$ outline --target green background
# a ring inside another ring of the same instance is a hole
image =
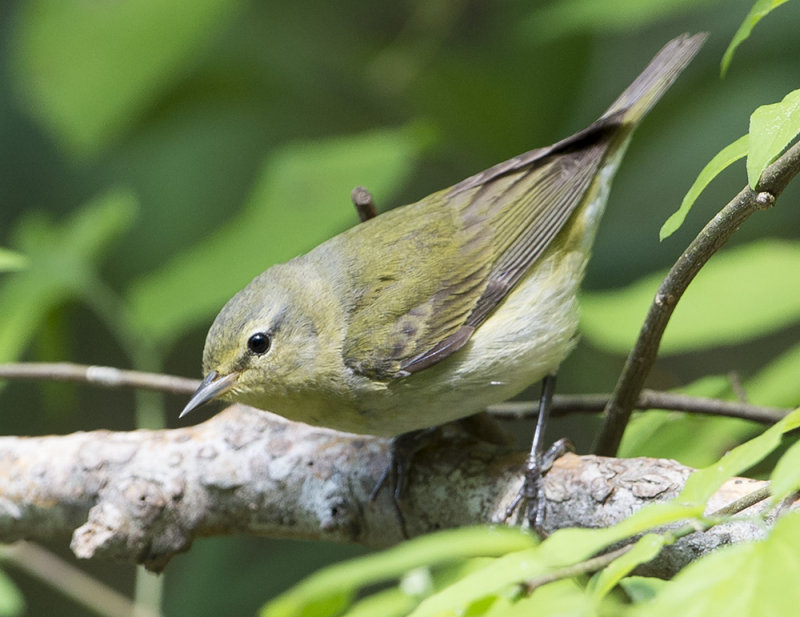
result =
[[[517,153],[558,140],[590,123],[638,73],[664,42],[683,32],[710,31],[705,49],[639,129],[618,175],[584,284],[590,292],[617,288],[670,264],[705,221],[745,184],[744,162],[735,165],[706,189],[680,232],[659,244],[658,231],[704,164],[719,150],[746,132],[749,115],[757,105],[775,102],[800,84],[799,3],[789,3],[763,22],[739,50],[724,81],[718,76],[721,55],[750,6],[750,1],[422,1],[398,3],[304,1],[285,3],[237,0],[147,1],[32,0],[0,3],[0,246],[17,250],[30,259],[28,270],[0,275],[0,360],[60,360],[146,369],[198,377],[205,330],[225,300],[265,267],[304,251],[357,221],[348,193],[356,183],[370,188],[380,209],[413,201]],[[164,613],[246,615],[318,565],[362,551],[358,548],[251,538],[202,539],[166,568]],[[65,384],[15,383],[0,388],[1,432],[24,435],[178,423],[181,397],[151,397]],[[797,314],[772,329],[695,349],[677,349],[658,363],[650,385],[667,388],[737,369],[745,380],[799,339]],[[565,392],[610,391],[625,356],[589,334],[561,369],[559,388]],[[800,227],[799,188],[791,187],[772,211],[756,215],[732,240],[734,247],[761,238],[795,238]],[[29,614],[81,615],[85,610],[11,569],[27,600]],[[127,594],[133,590],[134,567],[93,561],[79,565]],[[570,434],[585,449],[595,424],[579,416],[554,427],[553,434]],[[777,267],[779,286],[796,288],[796,274]],[[69,559],[66,538],[50,547]],[[215,411],[203,409],[187,419],[196,423]]]

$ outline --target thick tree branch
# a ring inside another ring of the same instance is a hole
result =
[[[746,187],[717,214],[701,231],[673,266],[659,287],[644,322],[637,340],[627,359],[623,370],[616,385],[613,396],[605,408],[605,422],[594,450],[599,455],[612,456],[616,454],[629,418],[646,379],[655,362],[662,336],[677,303],[694,277],[708,260],[753,213],[772,206],[777,198],[800,169],[800,143],[796,143],[765,170],[755,191]]]
[[[387,441],[313,428],[246,407],[233,406],[200,425],[173,430],[121,432],[98,431],[61,436],[0,438],[0,541],[21,539],[42,540],[72,535],[71,548],[80,558],[109,557],[142,563],[152,570],[161,570],[175,553],[187,550],[195,537],[239,533],[352,542],[378,547],[402,540],[400,526],[391,499],[384,491],[372,508],[367,498],[386,462]],[[442,528],[502,520],[504,511],[519,489],[525,454],[503,452],[492,446],[450,438],[416,458],[403,511],[410,536]],[[559,460],[545,478],[547,531],[566,526],[604,527],[621,520],[648,503],[675,497],[691,470],[673,461],[642,458],[623,460],[568,455]],[[688,537],[667,550],[652,570],[667,575],[719,544],[761,537],[763,526],[742,522]],[[726,485],[708,505],[713,511],[764,484],[738,478]]]

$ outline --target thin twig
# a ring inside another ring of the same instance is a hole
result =
[[[363,222],[377,216],[377,211],[371,193],[365,188],[361,186],[356,186],[351,193],[351,198],[359,216],[360,221]]]
[[[534,590],[544,585],[560,580],[574,577],[583,574],[593,573],[602,569],[618,558],[630,551],[635,546],[631,543],[614,550],[588,559],[578,563],[569,565],[530,579],[526,581],[522,584],[523,590],[526,595],[530,595]]]
[[[745,403],[749,400],[745,389],[738,371],[730,371],[728,374],[728,379],[732,390],[738,400]]]
[[[721,517],[730,516],[738,513],[766,499],[770,496],[770,487],[768,485],[759,488],[712,512],[709,517]]]
[[[708,260],[730,237],[750,215],[757,211],[771,206],[789,182],[800,170],[800,143],[793,146],[765,171],[755,192],[747,186],[711,220],[692,242],[673,266],[659,287],[634,347],[627,358],[625,366],[615,388],[613,397],[604,410],[605,423],[594,450],[597,454],[612,456],[616,454],[625,428],[647,377],[655,361],[663,333],[678,301],[694,277]]]
[[[760,406],[742,402],[692,396],[684,394],[657,391],[645,389],[640,394],[634,405],[634,409],[659,409],[740,418],[767,424],[775,423],[784,417],[791,409]],[[553,415],[561,415],[572,413],[589,413],[602,411],[611,399],[611,394],[584,394],[580,395],[554,395],[553,400]],[[488,409],[492,415],[503,418],[521,418],[532,417],[537,413],[538,403],[534,401],[521,401],[519,402],[507,402],[493,405]]]
[[[69,363],[10,363],[0,365],[0,380],[43,380],[79,382],[106,387],[118,387],[137,388],[169,393],[191,395],[200,384],[199,380],[182,377],[99,366],[84,365]],[[661,409],[740,418],[768,424],[775,423],[791,410],[759,406],[745,403],[648,390],[643,390],[635,404],[636,409]],[[603,410],[610,399],[610,394],[586,394],[582,395],[556,395],[553,399],[553,412],[557,414],[599,412]],[[522,401],[501,403],[490,407],[489,411],[495,416],[514,419],[535,416],[539,402]]]
[[[121,369],[112,367],[85,365],[70,363],[10,363],[0,365],[0,380],[43,380],[79,382],[108,387],[123,387],[138,388],[178,394],[191,394],[201,385],[199,380],[175,376]]]
[[[78,603],[99,615],[110,617],[129,617],[135,613],[139,617],[158,617],[159,613],[153,612],[140,605],[136,605],[123,595],[50,552],[34,543],[20,541],[12,545],[3,546],[0,550],[0,556],[4,562],[44,582]]]
[[[546,584],[580,575],[596,572],[604,568],[618,558],[630,551],[635,546],[638,536],[626,540],[624,545],[606,553],[601,554],[578,563],[569,565],[530,579],[521,584],[524,591],[528,596],[536,589]],[[715,525],[709,522],[703,523],[699,521],[693,521],[676,529],[662,533],[665,539],[662,547],[667,546],[684,537],[697,532],[702,532],[711,528]]]

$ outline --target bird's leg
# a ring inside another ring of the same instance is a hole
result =
[[[371,193],[365,188],[361,186],[356,186],[351,193],[351,199],[356,209],[361,223],[377,216],[377,211]]]
[[[543,476],[552,466],[553,462],[566,452],[572,449],[572,444],[566,439],[561,439],[555,442],[547,451],[543,452],[544,435],[547,422],[549,418],[556,381],[555,375],[547,375],[542,382],[542,390],[536,424],[529,457],[526,467],[523,484],[517,496],[506,512],[506,518],[510,517],[522,501],[526,503],[526,513],[529,524],[539,535],[545,535],[543,527],[545,512],[545,502]]]
[[[389,460],[381,476],[370,495],[370,503],[374,503],[381,490],[386,488],[390,491],[397,516],[404,536],[408,537],[403,516],[403,501],[406,496],[410,471],[413,463],[419,452],[431,446],[444,442],[451,443],[453,439],[466,439],[470,441],[510,448],[513,442],[511,436],[503,430],[497,420],[484,411],[443,425],[409,432],[393,438],[390,443]]]
[[[389,460],[381,476],[372,491],[369,498],[371,505],[375,502],[379,493],[385,486],[390,490],[396,514],[404,537],[408,537],[405,521],[402,510],[402,502],[406,491],[408,476],[413,460],[418,452],[437,439],[439,431],[439,427],[432,427],[402,434],[391,439],[389,451]]]

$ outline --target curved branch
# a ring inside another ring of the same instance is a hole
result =
[[[368,497],[386,463],[388,443],[383,439],[339,433],[289,422],[268,413],[234,405],[200,425],[170,430],[122,432],[97,431],[60,436],[0,438],[0,541],[21,539],[44,540],[72,534],[72,551],[81,558],[110,557],[144,564],[150,570],[161,570],[175,553],[187,550],[195,537],[238,533],[355,542],[380,548],[403,539],[391,496],[383,492],[372,507]],[[416,458],[404,507],[405,524],[411,536],[443,528],[501,520],[520,487],[526,454],[501,451],[497,447],[450,437]],[[558,460],[545,479],[546,531],[566,526],[603,527],[621,520],[648,503],[675,497],[692,470],[673,461],[641,458],[624,460],[568,455]],[[709,531],[669,548],[654,571],[667,575],[718,544],[762,537],[763,526],[743,523]],[[713,511],[764,484],[739,478],[719,492],[708,506]]]
[[[617,452],[624,431],[645,380],[655,362],[660,342],[668,322],[680,298],[692,280],[706,262],[754,212],[771,207],[792,178],[800,171],[800,143],[796,143],[766,169],[755,191],[746,187],[717,214],[701,231],[679,258],[660,285],[643,324],[636,342],[627,359],[611,399],[604,410],[606,418],[594,450],[597,454],[611,456]]]

